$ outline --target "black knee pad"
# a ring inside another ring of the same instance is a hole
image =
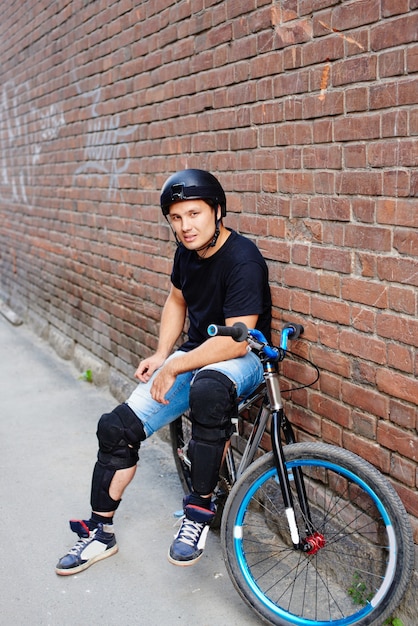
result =
[[[227,441],[233,432],[232,419],[237,416],[237,400],[235,384],[225,375],[215,370],[205,369],[198,372],[191,385],[189,398],[193,437],[196,440],[201,440],[206,442]]]
[[[235,384],[226,376],[216,370],[204,369],[197,373],[190,390],[190,414],[192,421],[192,438],[189,444],[188,452],[191,462],[191,477],[193,490],[200,495],[208,495],[212,493],[218,481],[219,473],[225,446],[233,431],[232,420],[237,414],[237,401]]]
[[[102,415],[98,423],[97,434],[99,445],[99,449],[98,460],[104,465],[114,468],[115,470],[128,468],[134,466],[138,460],[138,451],[142,441],[146,439],[146,435],[141,421],[127,404],[119,405],[109,413]]]
[[[109,487],[115,472],[120,469],[125,469],[135,466],[138,460],[138,451],[142,441],[146,438],[142,423],[127,404],[121,404],[109,413],[102,415],[98,423],[97,434],[99,445],[98,459],[93,472],[91,495],[91,503],[93,511],[103,512],[115,511],[120,501],[114,501],[109,494]]]
[[[118,507],[121,501],[115,501],[110,497],[109,492],[110,484],[116,471],[114,468],[104,465],[97,460],[93,473],[91,488],[91,496],[90,500],[92,510],[99,513],[104,512],[110,512],[115,511]]]
[[[199,495],[206,496],[213,492],[219,479],[219,472],[225,447],[225,443],[220,441],[208,443],[191,439],[188,446],[188,453],[191,463],[191,480],[193,491]]]

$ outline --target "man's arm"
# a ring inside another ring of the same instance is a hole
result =
[[[196,348],[166,363],[154,380],[151,392],[152,397],[160,403],[167,404],[165,395],[172,385],[177,375],[187,371],[191,371],[217,362],[245,356],[247,349],[247,342],[237,342],[229,337],[212,337]],[[231,325],[236,322],[243,322],[249,328],[255,328],[258,319],[258,315],[253,315],[226,319],[226,325]]]
[[[158,345],[155,354],[141,361],[135,373],[135,377],[142,382],[147,382],[155,370],[159,368],[164,362],[171,352],[176,342],[183,330],[186,317],[187,308],[186,303],[180,290],[172,286],[163,309],[161,319]]]

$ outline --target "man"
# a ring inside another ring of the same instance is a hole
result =
[[[188,452],[191,462],[192,493],[184,499],[184,517],[180,529],[169,550],[168,558],[171,563],[182,566],[192,565],[202,556],[207,532],[214,515],[211,497],[216,484],[225,448],[232,433],[231,419],[236,412],[237,397],[249,393],[259,385],[263,378],[262,366],[257,356],[248,350],[246,342],[238,343],[229,337],[208,337],[206,331],[209,324],[231,325],[236,322],[243,322],[250,328],[259,328],[268,338],[270,334],[271,304],[267,266],[256,246],[248,239],[225,227],[222,221],[226,214],[226,200],[223,188],[213,175],[203,170],[187,169],[171,176],[163,186],[160,201],[161,208],[173,231],[177,244],[171,277],[171,288],[162,313],[158,345],[155,354],[141,361],[135,373],[140,383],[126,402],[100,418],[97,433],[99,445],[98,457],[93,473],[91,495],[92,514],[89,520],[72,520],[69,525],[80,537],[76,544],[57,564],[56,572],[61,575],[75,574],[116,552],[117,546],[113,528],[113,516],[120,503],[124,490],[134,477],[141,442],[189,408],[192,421],[192,436]],[[178,350],[173,350],[183,331],[187,316],[189,320],[188,339]]]

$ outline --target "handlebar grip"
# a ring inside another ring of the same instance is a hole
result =
[[[248,328],[244,323],[240,322],[236,322],[231,326],[224,326],[213,324],[210,325],[207,330],[209,336],[213,337],[216,336],[228,336],[232,337],[235,341],[240,342],[245,341],[248,337]]]
[[[287,328],[291,330],[288,335],[289,339],[294,340],[298,339],[300,335],[302,335],[304,331],[304,329],[303,325],[294,323],[287,323],[283,326],[283,330]]]

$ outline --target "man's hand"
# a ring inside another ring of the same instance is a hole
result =
[[[171,361],[164,365],[165,359],[156,353],[140,362],[134,376],[141,381],[145,383],[149,381],[153,373],[160,368],[162,369],[157,374],[151,388],[150,394],[153,399],[163,404],[168,404],[168,402],[165,398],[165,395],[174,383],[176,378]]]
[[[134,375],[137,379],[144,383],[148,382],[154,372],[164,364],[165,358],[161,356],[156,353],[150,357],[147,358],[141,361]]]
[[[170,390],[176,379],[176,375],[171,367],[172,363],[170,362],[163,367],[156,375],[151,388],[151,395],[153,399],[160,403],[165,405],[169,404],[165,397],[166,393]]]

